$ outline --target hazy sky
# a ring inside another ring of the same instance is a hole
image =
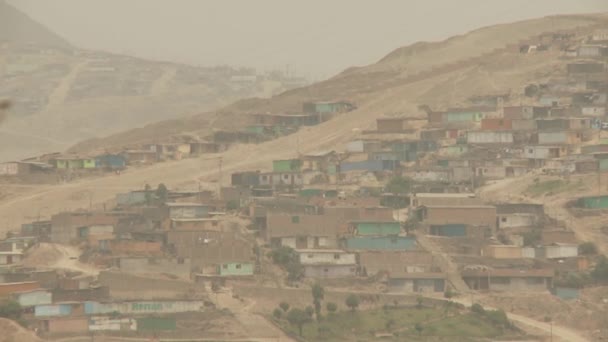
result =
[[[312,78],[328,77],[350,66],[373,63],[394,49],[421,40],[439,40],[483,26],[560,13],[608,12],[608,0],[346,0],[7,0],[79,47],[131,54],[142,57],[203,65],[231,64],[256,67],[262,70],[291,66],[291,70]]]

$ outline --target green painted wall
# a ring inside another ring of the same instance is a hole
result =
[[[253,264],[249,263],[225,263],[219,266],[219,274],[223,276],[232,276],[253,275],[254,273],[254,268]]]
[[[599,167],[601,171],[605,171],[608,170],[608,159],[600,159],[599,162]]]
[[[96,168],[96,163],[95,159],[84,159],[83,162],[83,168],[88,169],[92,168]]]
[[[450,156],[459,156],[467,152],[468,152],[468,146],[466,145],[452,145],[454,146],[450,146],[446,147],[446,154]]]
[[[603,209],[608,208],[608,195],[604,196],[600,196],[588,197],[579,198],[578,203],[579,206],[583,208],[592,209]]]
[[[56,168],[61,169],[66,169],[68,166],[68,164],[66,160],[56,160]]]
[[[362,222],[354,224],[356,225],[357,234],[363,236],[367,235],[368,236],[372,235],[376,236],[397,235],[401,232],[400,222]]]

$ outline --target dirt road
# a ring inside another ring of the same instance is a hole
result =
[[[84,275],[98,276],[100,270],[88,264],[83,263],[78,260],[81,253],[77,247],[50,243],[40,243],[39,245],[32,248],[27,254],[23,264],[29,267],[40,267],[61,270],[66,270],[80,272]]]

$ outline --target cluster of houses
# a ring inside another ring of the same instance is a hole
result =
[[[300,127],[315,125],[356,108],[354,104],[346,101],[326,101],[324,102],[305,102],[301,113],[273,114],[269,113],[248,115],[253,123],[241,131],[215,131],[209,140],[202,140],[191,136],[177,137],[172,142],[152,143],[128,147],[114,153],[86,154],[88,155],[54,153],[18,161],[0,163],[0,178],[6,178],[12,181],[19,180],[28,182],[53,181],[59,180],[68,181],[75,177],[111,172],[119,172],[129,166],[142,165],[147,165],[168,160],[180,160],[184,158],[197,157],[206,154],[220,153],[228,149],[234,143],[257,143],[296,132]]]

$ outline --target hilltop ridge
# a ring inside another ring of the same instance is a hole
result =
[[[28,16],[7,3],[3,0],[0,0],[0,41],[16,42],[60,48],[67,48],[71,46],[64,38],[51,31],[43,25],[33,20]]]

